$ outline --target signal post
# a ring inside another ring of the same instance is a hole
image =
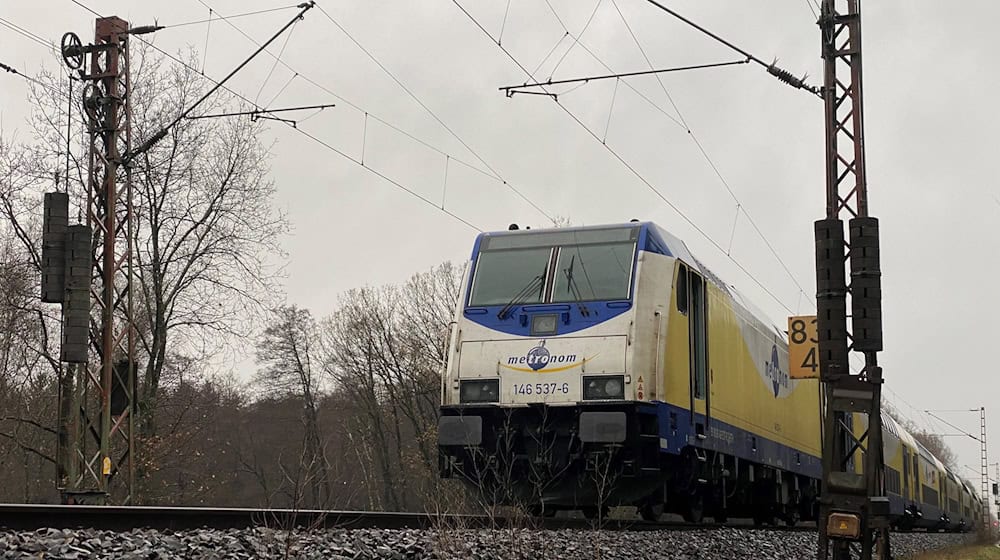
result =
[[[123,161],[131,146],[131,116],[128,35],[139,31],[117,16],[96,19],[94,43],[84,46],[74,32],[63,35],[60,51],[68,67],[77,72],[84,85],[82,102],[89,144],[84,224],[68,225],[68,193],[48,193],[45,198],[42,301],[62,304],[63,334],[60,359],[67,367],[60,382],[59,486],[64,504],[133,503],[135,480],[134,456],[135,328],[132,304],[134,223],[130,171]]]
[[[863,117],[861,20],[858,0],[823,0],[820,21],[824,67],[824,100],[826,147],[826,217],[815,223],[817,302],[817,334],[823,422],[823,476],[819,510],[819,560],[849,560],[852,548],[860,550],[860,559],[889,558],[888,503],[884,490],[881,403],[882,371],[877,362],[877,353],[882,350],[881,292],[878,220],[868,214]],[[864,368],[857,374],[850,373],[849,351],[860,352],[864,357]],[[867,426],[863,430],[853,423],[856,413],[867,415]],[[847,323],[849,302],[852,321],[850,332]],[[845,274],[845,264],[849,263],[850,277]]]

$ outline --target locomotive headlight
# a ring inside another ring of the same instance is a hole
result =
[[[460,403],[478,403],[499,402],[499,379],[482,379],[480,380],[463,380],[460,384]]]
[[[610,396],[623,396],[623,384],[620,378],[614,378],[612,379],[608,379],[605,383],[604,389],[606,394]]]
[[[586,376],[583,378],[584,384],[584,400],[620,400],[624,398],[624,376],[619,375],[606,376]]]

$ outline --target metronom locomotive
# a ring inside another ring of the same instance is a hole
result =
[[[536,514],[551,515],[562,509],[582,510],[589,518],[604,514],[610,506],[635,505],[644,519],[656,519],[667,510],[697,523],[707,514],[721,522],[730,516],[751,518],[759,524],[815,518],[821,466],[818,381],[790,379],[786,336],[732,287],[722,282],[693,256],[682,241],[649,221],[616,225],[492,232],[477,236],[452,329],[447,364],[442,377],[439,434],[440,470],[443,477],[458,477],[502,503],[523,505]]]

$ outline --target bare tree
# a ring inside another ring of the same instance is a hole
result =
[[[248,319],[267,308],[277,275],[267,260],[281,253],[277,238],[288,228],[285,219],[271,204],[275,185],[267,178],[269,153],[260,140],[261,124],[244,118],[182,120],[165,138],[136,162],[133,179],[139,204],[139,230],[135,257],[139,268],[139,289],[146,328],[140,331],[140,343],[148,357],[140,401],[149,431],[168,344],[171,340],[192,350],[211,351],[199,342],[211,334],[249,336]],[[207,82],[191,68],[167,65],[160,57],[144,52],[133,95],[135,137],[146,138],[202,95]],[[209,113],[234,104],[234,99],[219,95],[198,110]]]
[[[322,448],[318,415],[318,400],[321,396],[318,372],[314,371],[315,345],[317,338],[317,326],[309,311],[293,306],[284,306],[274,310],[274,321],[265,331],[258,344],[257,360],[260,367],[254,380],[271,396],[292,397],[301,401],[304,438],[300,466],[295,475],[285,475],[299,482],[303,481],[311,493],[312,507],[323,506],[330,499],[331,491],[326,458]]]
[[[946,443],[941,435],[932,433],[918,428],[911,423],[907,428],[916,441],[920,443],[946,466],[953,471],[958,470],[957,455]]]
[[[17,460],[22,468],[20,499],[28,500],[50,495],[53,487],[38,488],[35,483],[48,471],[47,465],[62,467],[65,463],[57,455],[55,420],[55,381],[63,372],[57,357],[56,339],[49,333],[58,332],[56,318],[38,299],[40,244],[34,229],[40,222],[40,216],[25,215],[21,210],[30,202],[34,180],[28,172],[29,166],[25,151],[0,135],[0,465]],[[55,475],[61,478],[65,473],[58,467]]]
[[[138,368],[141,373],[137,393],[140,433],[146,441],[156,434],[155,414],[163,376],[174,353],[203,361],[222,348],[235,346],[252,335],[256,319],[272,305],[281,253],[278,241],[287,228],[286,219],[273,208],[274,185],[268,178],[270,147],[261,142],[262,124],[245,117],[217,119],[187,119],[180,122],[153,148],[131,161],[134,213],[135,317],[138,327]],[[57,188],[70,192],[71,219],[86,220],[86,116],[78,105],[68,116],[66,110],[67,76],[41,72],[28,94],[33,108],[27,123],[27,141],[16,142],[0,139],[0,215],[4,231],[20,247],[18,253],[36,283],[40,273],[41,194],[53,188],[53,172],[58,170]],[[195,70],[195,53],[187,53],[188,68],[175,64],[137,43],[132,43],[132,145],[151,137],[203,94],[212,84]],[[59,380],[59,392],[72,395],[72,381],[58,362],[58,307],[32,301],[28,307],[32,350]],[[235,97],[221,92],[214,94],[192,116],[243,108]],[[67,118],[72,119],[75,147],[67,154]],[[126,184],[123,166],[121,184]]]
[[[407,504],[407,489],[436,479],[436,421],[441,367],[445,359],[446,343],[457,297],[462,271],[448,262],[428,272],[415,275],[402,287],[363,288],[352,290],[342,297],[339,309],[323,323],[324,368],[339,390],[351,395],[359,408],[363,426],[357,426],[353,433],[370,444],[381,486],[379,490],[383,507],[398,508]],[[420,469],[401,470],[398,466],[412,464],[410,454],[415,455]]]
[[[154,415],[161,377],[171,346],[178,346],[185,355],[204,357],[219,349],[225,336],[228,343],[251,334],[251,320],[270,306],[276,274],[273,257],[282,255],[277,241],[287,229],[286,219],[271,205],[275,187],[268,177],[269,147],[261,142],[262,123],[236,117],[217,119],[184,119],[171,129],[164,139],[131,162],[135,221],[136,311],[143,374],[139,384],[140,431],[147,436],[155,431]],[[28,124],[34,142],[20,147],[18,175],[25,186],[22,196],[0,199],[0,208],[37,268],[41,192],[51,189],[52,171],[64,167],[66,122],[65,79],[43,73],[30,93],[35,108]],[[150,137],[201,96],[212,83],[191,68],[197,67],[195,53],[187,53],[188,67],[177,65],[137,43],[132,45],[132,135],[135,145]],[[68,188],[79,218],[85,216],[86,152],[82,145],[72,154],[70,168],[62,188]],[[219,92],[207,100],[192,117],[241,106],[233,96]],[[82,114],[73,114],[78,131],[83,129]]]

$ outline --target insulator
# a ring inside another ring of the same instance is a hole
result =
[[[780,68],[773,64],[767,67],[767,71],[774,76],[780,81],[796,88],[802,89],[806,87],[804,81],[805,77],[801,78],[796,77],[788,71]]]

